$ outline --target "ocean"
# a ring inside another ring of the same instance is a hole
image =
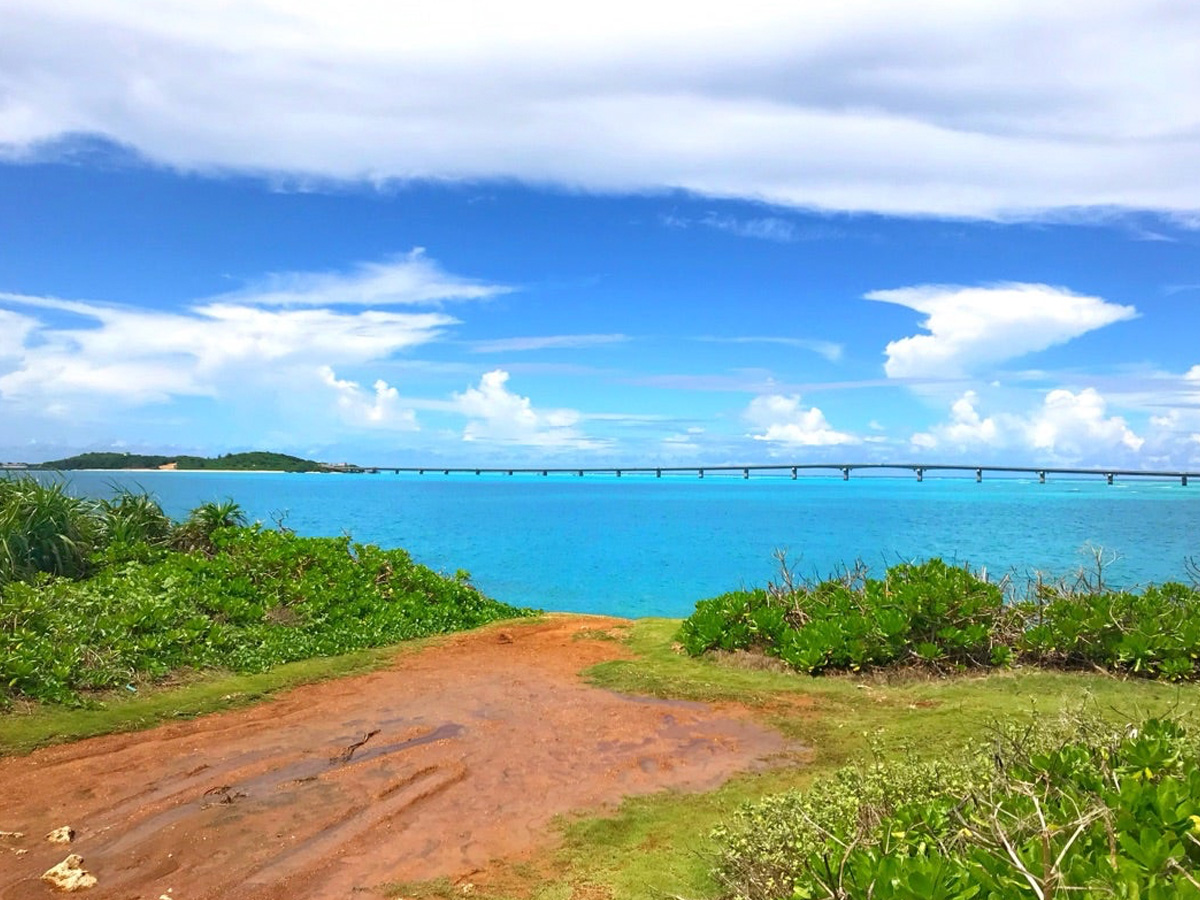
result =
[[[315,474],[182,472],[75,472],[68,478],[75,493],[104,497],[115,483],[153,492],[170,515],[179,518],[201,502],[231,498],[268,526],[280,521],[303,535],[350,535],[359,541],[407,549],[416,560],[441,571],[468,570],[474,583],[497,600],[543,609],[631,616],[686,616],[698,600],[741,587],[761,586],[778,574],[773,551],[784,548],[799,575],[820,578],[861,559],[878,575],[890,564],[935,556],[986,570],[993,581],[1010,573],[1023,584],[1038,571],[1047,577],[1064,576],[1093,563],[1092,547],[1115,559],[1105,568],[1105,580],[1119,587],[1187,578],[1185,560],[1200,556],[1200,486],[1129,478],[1108,486],[1100,479],[991,478],[978,485],[970,478],[858,477],[844,483],[839,477],[735,477],[570,475]]]

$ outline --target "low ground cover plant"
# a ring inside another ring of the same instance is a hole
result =
[[[702,602],[680,628],[679,641],[687,652],[696,656],[711,650],[756,650],[781,659],[799,671],[815,675],[831,671],[853,671],[899,665],[917,665],[939,671],[1006,666],[1016,662],[1063,668],[1096,668],[1143,677],[1188,681],[1200,677],[1200,589],[1176,583],[1152,586],[1140,592],[1107,590],[1100,584],[1055,584],[1039,582],[1025,599],[1013,601],[996,585],[985,582],[968,570],[934,559],[922,563],[893,566],[881,579],[870,578],[861,570],[815,584],[731,592]]]
[[[261,671],[278,664],[463,629],[531,613],[485,597],[463,572],[450,578],[415,563],[406,552],[356,543],[347,538],[306,538],[287,530],[245,525],[243,512],[233,502],[205,504],[179,525],[170,522],[150,497],[123,493],[100,503],[71,499],[59,485],[28,490],[21,503],[45,490],[56,516],[61,505],[68,509],[68,519],[50,521],[42,533],[6,535],[14,549],[7,577],[0,580],[0,708],[18,698],[77,704],[88,691],[128,686],[184,668],[222,667],[241,672]]]
[[[1131,726],[1113,727],[1087,716],[1069,721],[997,728],[992,738],[939,761],[924,761],[914,755],[848,768],[802,792],[792,792],[748,804],[713,835],[720,849],[716,872],[729,897],[739,900],[840,900],[844,898],[963,900],[970,898],[1142,898],[1146,900],[1200,898],[1200,885],[1193,875],[1200,861],[1200,743],[1175,719],[1150,719]]]

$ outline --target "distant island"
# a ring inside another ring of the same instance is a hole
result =
[[[28,469],[63,471],[89,469],[112,470],[137,469],[269,471],[300,472],[345,471],[357,468],[346,464],[328,464],[280,453],[257,451],[222,455],[214,458],[188,455],[154,455],[108,452],[89,452],[66,458],[28,465]]]

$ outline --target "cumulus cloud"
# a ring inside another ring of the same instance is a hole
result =
[[[338,408],[347,424],[394,430],[414,431],[419,430],[415,410],[403,406],[398,390],[381,379],[374,381],[373,393],[369,394],[357,382],[338,378],[330,366],[322,366],[317,370],[321,382],[334,391]]]
[[[912,443],[916,448],[965,451],[1019,450],[1034,454],[1040,460],[1111,462],[1114,454],[1125,456],[1137,455],[1146,440],[1133,431],[1123,417],[1109,414],[1105,398],[1092,387],[1075,392],[1064,389],[1051,390],[1044,397],[1040,407],[1025,413],[1000,412],[986,416],[980,412],[981,401],[976,391],[968,391],[952,404],[948,421],[913,436]]]
[[[24,351],[26,340],[39,324],[36,319],[8,310],[0,309],[0,361],[20,357]]]
[[[744,419],[762,432],[751,436],[756,440],[796,446],[826,446],[859,443],[858,438],[851,434],[837,431],[832,428],[819,408],[802,406],[800,395],[761,395],[751,401],[744,413]]]
[[[433,340],[457,320],[440,313],[395,313],[372,310],[349,315],[328,310],[266,310],[224,303],[200,305],[181,312],[153,311],[0,293],[0,300],[69,312],[90,321],[83,327],[52,327],[40,322],[33,330],[39,341],[25,346],[14,369],[0,377],[0,397],[12,401],[98,397],[135,405],[162,401],[178,395],[217,395],[219,385],[228,379],[260,373],[269,376],[272,370],[295,362],[328,363],[366,362]]]
[[[931,332],[890,342],[885,349],[885,372],[891,378],[955,378],[997,363],[1066,342],[1101,327],[1138,316],[1135,308],[1041,284],[1014,283],[982,287],[928,285],[873,291],[865,295],[867,299],[901,305],[926,314],[919,326]]]
[[[593,449],[603,446],[602,442],[588,438],[576,427],[581,421],[582,415],[574,409],[540,409],[534,407],[530,398],[511,392],[506,386],[510,376],[508,372],[498,369],[483,374],[478,384],[452,396],[456,409],[469,420],[463,432],[464,441],[490,442],[553,449]]]
[[[925,2],[898,4],[851,0],[837,4],[700,4],[681,17],[677,6],[627,1],[567,5],[543,2],[404,4],[351,0],[342,3],[178,0],[167,5],[99,0],[0,0],[0,141],[15,159],[45,153],[45,143],[80,134],[104,136],[161,163],[192,170],[237,170],[365,180],[499,178],[616,191],[677,187],[715,196],[747,197],[807,208],[990,217],[1035,216],[1046,210],[1122,206],[1191,213],[1200,208],[1195,159],[1200,153],[1200,64],[1191,39],[1200,27],[1200,7],[1183,2]]]
[[[418,250],[394,261],[364,264],[347,273],[291,273],[273,276],[257,286],[174,310],[149,309],[0,292],[0,330],[0,399],[29,408],[83,408],[95,402],[132,406],[161,402],[180,396],[230,396],[244,394],[253,386],[286,390],[288,373],[381,360],[439,338],[459,320],[439,311],[397,311],[375,308],[348,309],[344,307],[435,304],[443,300],[483,298],[507,289],[448,274]],[[375,397],[378,413],[384,415],[387,398]]]

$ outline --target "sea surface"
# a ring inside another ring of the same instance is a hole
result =
[[[68,479],[75,493],[106,497],[114,484],[147,489],[178,519],[201,502],[231,498],[267,526],[281,521],[303,535],[350,535],[356,540],[407,549],[417,561],[449,573],[465,568],[484,592],[509,603],[546,609],[632,616],[689,614],[698,600],[741,587],[763,585],[779,573],[772,551],[784,548],[800,575],[822,577],[862,559],[878,575],[890,564],[936,556],[986,570],[993,581],[1009,574],[1025,585],[1036,572],[1056,578],[1093,564],[1093,547],[1116,559],[1105,568],[1105,580],[1119,587],[1187,578],[1185,559],[1200,556],[1200,485],[1128,478],[1109,486],[1101,479],[988,479],[863,477],[844,482],[838,477],[726,477],[573,475],[311,474],[178,472],[75,472]]]

